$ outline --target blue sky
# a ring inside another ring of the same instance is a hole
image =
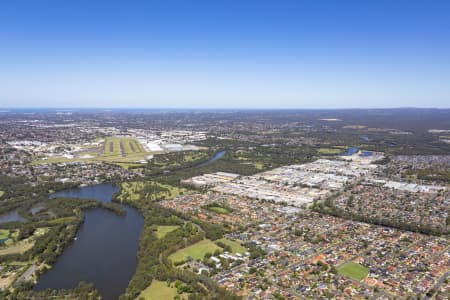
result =
[[[299,0],[295,1],[170,1],[76,1],[16,0],[0,2],[0,107],[127,107],[168,108],[338,108],[361,107],[450,107],[450,1],[404,1],[400,0],[344,1]]]

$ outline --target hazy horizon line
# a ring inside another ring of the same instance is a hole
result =
[[[432,110],[448,110],[450,107],[405,106],[381,107],[343,107],[317,108],[283,107],[281,108],[271,107],[202,107],[128,107],[123,106],[111,107],[98,107],[94,106],[68,107],[46,106],[35,106],[13,107],[4,107],[0,106],[0,112],[7,110],[30,110],[35,109],[44,110],[42,109],[67,111],[72,110],[215,110],[220,111],[239,110],[243,111],[250,110],[280,110],[278,111],[287,110],[399,110],[403,109]]]

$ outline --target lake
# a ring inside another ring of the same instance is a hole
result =
[[[359,150],[359,149],[355,147],[351,147],[349,148],[342,154],[340,155],[349,156],[350,156],[358,152]]]
[[[11,211],[10,211],[1,215],[0,216],[0,223],[5,223],[18,221],[16,222],[23,222],[26,220],[18,214],[18,210],[16,209]]]
[[[77,239],[65,250],[51,270],[42,275],[34,288],[37,292],[47,288],[58,289],[67,289],[76,287],[80,281],[92,282],[101,294],[104,300],[117,299],[125,290],[136,269],[137,262],[136,255],[138,250],[140,237],[144,223],[142,215],[134,208],[127,205],[123,205],[126,211],[126,216],[119,216],[108,210],[100,208],[90,209],[85,212],[85,219],[77,233]],[[101,184],[97,185],[64,191],[52,194],[51,197],[66,197],[96,199],[106,202],[110,202],[114,193],[118,192],[119,188],[111,184]]]

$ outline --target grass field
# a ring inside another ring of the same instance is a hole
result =
[[[133,138],[123,137],[110,137],[105,139],[104,144],[104,154],[108,156],[111,155],[116,156],[120,155],[122,156],[126,156],[134,154],[147,153],[143,147],[137,140]]]
[[[177,290],[173,285],[172,283],[170,287],[168,287],[166,282],[155,280],[153,280],[151,284],[151,285],[141,292],[137,299],[141,298],[142,297],[146,300],[173,300],[176,295],[177,295]],[[179,295],[182,299],[188,299],[188,295],[186,294],[183,294]]]
[[[0,249],[0,256],[11,254],[23,253],[27,251],[33,247],[35,242],[30,239],[32,238],[28,238],[24,240],[13,244],[4,248]]]
[[[146,182],[126,182],[122,183],[121,188],[121,192],[117,199],[121,200],[125,200],[125,198],[132,200],[132,201],[140,199],[140,196],[150,200],[165,199],[169,199],[173,198],[177,196],[181,193],[187,190],[173,186],[151,181]],[[163,188],[168,190],[166,191],[157,191],[157,187]]]
[[[254,164],[255,168],[259,170],[263,170],[265,165],[263,164],[265,163],[259,162],[255,162]]]
[[[95,148],[83,148],[83,151],[76,154],[74,158],[58,157],[50,157],[43,159],[36,160],[31,163],[33,165],[48,163],[86,162],[103,162],[115,164],[128,169],[131,166],[139,166],[138,162],[145,159],[151,154],[146,151],[140,142],[133,138],[127,137],[108,137],[104,139],[102,146]]]
[[[226,208],[218,206],[205,206],[204,208],[213,212],[220,214],[230,214],[231,212]]]
[[[187,152],[184,156],[183,158],[184,162],[190,162],[194,161],[199,160],[208,156],[208,154],[204,152],[200,152],[201,151],[197,152]]]
[[[233,253],[238,253],[243,254],[247,251],[245,247],[242,246],[239,242],[230,240],[225,238],[224,238],[217,240],[217,242],[221,242],[231,247]]]
[[[5,192],[0,190],[0,198],[3,196]]]
[[[49,228],[45,227],[36,229],[32,236],[18,242],[14,241],[16,240],[18,234],[18,230],[11,234],[12,237],[6,241],[5,246],[0,249],[0,256],[11,254],[23,253],[27,251],[33,247],[35,242],[36,238],[43,235],[49,231]],[[0,229],[0,240],[3,237],[7,238],[10,232],[9,230]]]
[[[342,149],[332,148],[320,148],[316,151],[321,154],[336,155],[342,153]]]
[[[9,236],[10,231],[6,229],[0,229],[0,240],[10,237]]]
[[[47,227],[43,227],[41,228],[37,228],[34,233],[33,236],[38,237],[38,236],[42,236],[48,232],[51,229]]]
[[[157,228],[156,235],[158,239],[165,237],[168,233],[173,231],[179,228],[181,226],[175,225],[173,226],[158,226]]]
[[[185,261],[189,257],[196,259],[203,259],[206,253],[213,253],[217,250],[223,250],[214,243],[208,239],[203,240],[198,242],[192,245],[185,248],[181,249],[174,253],[169,256],[173,263]]]
[[[338,269],[338,273],[353,279],[356,280],[360,281],[367,277],[369,273],[369,269],[357,263],[353,262],[348,262],[344,264]]]
[[[60,218],[51,220],[48,221],[49,224],[55,224],[70,223],[75,221],[78,219],[75,217],[64,217]]]
[[[116,156],[121,154],[120,147],[120,139],[115,137],[110,137],[112,138],[106,138],[104,142],[104,147],[103,151],[104,155],[108,156],[111,155]]]

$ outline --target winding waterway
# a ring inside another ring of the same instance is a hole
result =
[[[214,155],[211,159],[196,166],[197,167],[202,167],[210,164],[220,159],[226,154],[226,150],[222,150],[214,154]]]
[[[38,291],[48,288],[59,289],[67,289],[76,287],[80,281],[92,282],[99,291],[104,299],[118,299],[119,295],[123,293],[135,271],[137,262],[136,255],[138,249],[140,236],[144,222],[142,215],[132,207],[124,205],[126,216],[119,216],[108,210],[98,208],[85,211],[85,219],[77,234],[77,240],[66,249],[53,267],[40,278],[34,289]],[[52,197],[94,198],[101,201],[110,202],[114,193],[118,192],[119,188],[107,183],[98,185],[69,190],[53,194]]]
[[[144,223],[142,215],[134,208],[127,205],[122,205],[126,211],[126,216],[120,216],[108,210],[99,208],[91,209],[85,212],[85,220],[78,231],[76,240],[65,250],[51,269],[40,277],[34,288],[37,292],[48,288],[57,289],[66,289],[75,288],[80,281],[92,282],[105,300],[117,299],[125,290],[136,269],[137,262],[136,257],[139,245],[140,236]],[[95,199],[105,202],[111,202],[114,193],[118,192],[119,188],[109,183],[61,191],[50,195],[51,198],[72,198]],[[205,166],[223,157],[227,151],[219,151],[210,160],[194,167]]]

